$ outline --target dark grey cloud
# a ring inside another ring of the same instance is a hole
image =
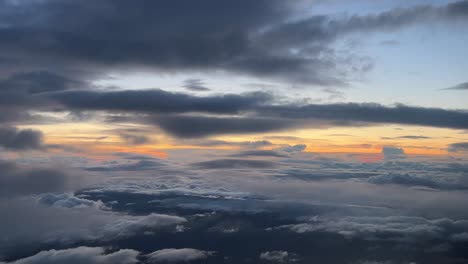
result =
[[[438,7],[427,5],[391,10],[376,14],[339,17],[319,15],[313,15],[304,19],[292,19],[303,2],[268,1],[217,1],[211,0],[200,2],[180,0],[167,2],[140,0],[130,3],[120,0],[108,0],[90,5],[72,1],[30,1],[22,2],[2,1],[2,10],[0,14],[1,56],[12,62],[10,66],[23,67],[52,67],[47,65],[58,65],[70,68],[78,67],[104,70],[110,67],[151,67],[163,71],[209,71],[221,69],[226,71],[269,78],[284,79],[322,85],[342,85],[347,83],[347,74],[356,70],[367,71],[369,64],[354,60],[352,67],[343,66],[330,44],[343,34],[397,29],[420,22],[466,20],[466,1],[461,1]],[[290,52],[292,48],[298,52]]]
[[[88,176],[84,175],[75,171],[67,172],[58,168],[38,166],[28,166],[6,161],[0,161],[0,196],[15,196],[35,194],[47,192],[56,192],[71,191],[88,185],[98,181]]]
[[[468,112],[464,110],[455,110],[409,106],[401,104],[390,106],[373,103],[302,104],[294,102],[279,104],[279,99],[268,93],[256,92],[237,95],[232,94],[205,96],[196,96],[159,90],[126,90],[124,91],[74,91],[57,93],[52,96],[68,109],[87,110],[142,114],[144,116],[115,116],[113,122],[135,122],[154,123],[170,134],[180,137],[201,137],[218,134],[253,133],[274,131],[298,127],[317,128],[335,126],[347,126],[377,124],[392,124],[415,125],[459,129],[468,129]],[[185,115],[189,113],[202,113],[211,114],[206,116]],[[400,138],[422,139],[422,137],[409,135]],[[239,114],[235,117],[228,117],[227,114]]]
[[[343,125],[361,122],[382,124],[383,123],[414,125],[461,129],[468,128],[468,112],[465,110],[450,110],[438,108],[430,108],[409,106],[400,104],[391,107],[373,103],[342,103],[340,104],[313,104],[302,106],[279,106],[263,107],[259,112],[265,115],[276,115],[283,118],[312,119],[323,119],[337,122],[335,125]]]
[[[183,86],[184,87],[189,90],[194,91],[209,91],[210,89],[205,86],[204,82],[200,79],[186,79]]]
[[[7,78],[0,81],[0,105],[2,109],[21,110],[26,110],[46,108],[51,102],[46,96],[38,96],[43,93],[62,91],[81,88],[87,88],[91,87],[89,83],[72,79],[55,73],[44,71],[34,71],[30,72],[21,72],[13,74]]]
[[[218,159],[216,160],[212,160],[198,163],[194,163],[193,166],[205,169],[224,169],[249,168],[256,169],[271,168],[275,166],[275,163],[268,161],[261,160],[239,159]]]
[[[146,118],[134,118],[135,122],[151,122],[158,125],[167,132],[179,137],[200,137],[218,134],[227,134],[265,132],[297,127],[321,127],[378,124],[398,124],[427,126],[460,129],[468,129],[468,112],[461,110],[452,110],[437,108],[429,108],[410,106],[399,104],[392,106],[386,106],[378,104],[366,103],[314,104],[298,105],[294,103],[286,104],[274,104],[276,98],[269,94],[258,92],[236,95],[231,94],[207,96],[194,96],[182,93],[174,93],[161,90],[131,90],[103,92],[85,91],[62,92],[53,96],[68,108],[83,110],[96,110],[122,112],[136,112],[144,114],[152,114],[150,121]],[[175,114],[185,114],[194,112],[202,112],[215,115],[238,114],[248,113],[250,116],[232,117],[183,115],[159,115],[168,113]],[[132,121],[132,117],[125,117],[127,121]]]
[[[300,127],[315,128],[338,126],[363,126],[377,124],[393,124],[414,125],[458,129],[468,129],[468,112],[461,110],[450,110],[438,108],[429,108],[408,106],[399,104],[393,107],[375,104],[342,103],[344,104],[311,104],[302,106],[284,105],[266,106],[255,106],[250,109],[255,115],[243,118],[187,116],[168,116],[151,119],[165,131],[173,135],[181,137],[200,137],[218,134],[255,133],[276,131]]]
[[[271,96],[264,93],[200,97],[158,90],[108,91],[75,90],[94,87],[87,80],[112,69],[139,69],[143,67],[167,72],[182,71],[207,71],[220,70],[269,78],[287,79],[289,83],[298,81],[313,85],[345,85],[350,69],[342,69],[346,64],[360,72],[370,68],[370,63],[362,58],[338,58],[329,44],[343,35],[358,32],[393,30],[417,23],[432,21],[466,21],[467,1],[460,1],[440,6],[423,5],[366,15],[315,15],[299,19],[291,19],[301,4],[281,1],[238,1],[234,4],[227,0],[217,1],[211,0],[201,3],[179,0],[168,3],[140,0],[131,3],[107,0],[90,6],[75,1],[49,1],[1,2],[0,23],[0,57],[11,62],[0,83],[0,123],[36,120],[29,110],[67,110],[77,114],[87,110],[132,111],[151,113],[176,113],[199,112],[214,114],[238,113],[244,111],[259,112],[259,115],[296,115],[290,106],[265,108],[257,107],[270,103]],[[465,113],[455,114],[458,112],[399,106],[394,108],[376,107],[381,113],[374,115],[367,105],[329,105],[320,105],[297,107],[305,119],[328,119],[343,125],[351,122],[394,123],[467,129]],[[189,79],[185,85],[188,89],[206,90],[201,79]],[[167,118],[159,122],[164,129],[180,132]],[[260,127],[252,132],[265,132],[274,130],[264,124],[270,121],[260,121]],[[220,127],[219,131],[198,133],[197,137],[228,132]],[[239,128],[232,133],[250,133],[249,129]],[[281,122],[280,126],[296,126],[295,122]],[[63,104],[60,109],[55,101]],[[433,113],[438,118],[430,118]]]
[[[155,113],[175,113],[194,112],[225,113],[234,113],[251,108],[257,105],[269,102],[273,98],[267,93],[257,92],[238,95],[232,94],[207,96],[203,97],[154,89],[152,90],[136,90],[114,91],[103,92],[91,91],[74,91],[55,94],[54,98],[67,107],[73,109],[91,110],[136,111]]]
[[[420,139],[431,139],[432,137],[417,135],[404,135],[406,136],[390,137],[381,137],[381,139],[386,139],[384,140],[393,139],[417,139],[415,140]]]
[[[139,145],[151,143],[151,139],[149,137],[142,135],[123,134],[118,135],[128,144],[131,145]]]
[[[193,138],[221,134],[239,134],[275,131],[293,127],[293,122],[281,119],[255,118],[251,118],[247,117],[243,118],[213,117],[191,116],[168,116],[168,117],[155,118],[154,122],[160,126],[163,130],[172,135],[179,137]]]
[[[78,81],[52,72],[44,71],[33,71],[31,72],[23,72],[15,73],[8,77],[7,79],[0,81],[0,89],[3,93],[8,90],[12,91],[16,91],[20,90],[25,91],[30,94],[35,94],[49,92],[61,91],[65,90],[74,89],[85,88],[87,84],[83,81]]]
[[[254,52],[250,38],[253,33],[274,21],[280,21],[288,15],[291,8],[282,1],[241,1],[234,3],[227,1],[206,1],[199,3],[182,0],[167,2],[139,0],[131,3],[123,1],[105,1],[91,6],[69,1],[27,2],[14,4],[4,0],[2,6],[2,24],[9,25],[2,28],[2,49],[24,56],[33,55],[43,61],[52,62],[70,62],[83,64],[88,63],[103,65],[125,65],[132,64],[152,66],[162,70],[212,69],[218,67],[242,72],[239,64],[256,66],[250,62]],[[33,20],[31,19],[34,14],[42,14]],[[118,31],[108,29],[118,27]],[[45,37],[51,41],[44,41]]]
[[[37,130],[27,129],[18,129],[14,127],[0,127],[0,147],[14,150],[18,150],[43,149],[43,133]]]
[[[466,83],[461,83],[451,87],[445,88],[442,90],[468,90],[468,82],[464,82]]]
[[[205,139],[201,138],[203,139],[187,139],[180,141],[186,144],[190,144],[194,145],[207,147],[226,146],[232,146],[243,147],[247,148],[254,149],[261,147],[269,146],[273,145],[273,143],[267,140],[253,141],[229,141],[221,140],[209,139]]]
[[[451,144],[448,146],[448,150],[451,152],[468,151],[468,142],[458,142],[460,143],[455,143]]]
[[[44,71],[31,71],[29,72],[21,72],[15,73],[8,77],[0,80],[0,123],[8,123],[12,125],[18,122],[25,121],[32,121],[37,122],[41,120],[38,116],[29,112],[36,110],[52,110],[57,106],[55,102],[48,97],[43,95],[50,92],[54,92],[80,88],[91,87],[87,82],[74,80],[55,73]]]

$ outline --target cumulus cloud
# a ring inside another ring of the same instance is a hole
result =
[[[458,242],[468,242],[468,232],[465,232],[461,233],[455,234],[451,236],[451,240]]]
[[[131,264],[139,262],[137,258],[140,253],[137,251],[130,249],[122,249],[112,252],[107,252],[106,248],[96,247],[76,247],[78,248],[73,248],[58,250],[53,249],[45,251],[42,251],[32,256],[9,262],[0,262],[3,264],[61,264],[65,263],[76,264]]]
[[[82,198],[74,198],[70,195],[49,194],[40,196],[35,199],[20,198],[16,199],[0,200],[0,211],[7,212],[9,217],[0,218],[0,231],[2,235],[0,242],[0,254],[10,254],[20,248],[25,247],[31,243],[38,245],[54,242],[59,242],[64,245],[84,241],[108,241],[126,238],[148,231],[156,231],[163,228],[171,228],[177,225],[186,223],[186,219],[178,216],[152,213],[152,214],[136,216],[111,211],[100,202],[93,201]]]
[[[38,196],[38,202],[47,205],[51,206],[55,206],[69,208],[81,208],[94,207],[100,209],[104,209],[107,207],[100,201],[96,201],[80,198],[70,193],[45,193],[47,194],[42,194]]]
[[[187,262],[197,260],[205,259],[214,254],[214,251],[205,251],[196,249],[188,248],[175,249],[173,248],[169,248],[167,249],[163,249],[155,251],[147,255],[148,259],[150,263],[170,263]]]
[[[261,253],[259,258],[263,260],[265,260],[275,262],[283,263],[287,261],[288,261],[289,253],[286,251],[267,251]]]
[[[112,239],[116,237],[125,237],[133,235],[137,232],[144,229],[153,229],[168,226],[184,223],[188,220],[182,217],[152,213],[152,214],[146,216],[134,217],[130,216],[121,218],[104,226],[99,235],[104,239]]]
[[[468,228],[468,220],[455,220],[446,218],[436,219],[427,219],[420,217],[394,216],[388,217],[344,217],[337,219],[322,219],[319,217],[315,217],[308,223],[297,224],[279,227],[286,228],[298,233],[315,232],[327,232],[336,233],[346,237],[355,237],[375,241],[379,240],[396,241],[410,243],[418,243],[424,241],[431,241],[440,239],[445,240],[449,240],[454,236],[462,236]]]
[[[403,148],[396,147],[390,146],[384,146],[382,149],[382,154],[384,155],[385,159],[404,158],[405,157],[405,153],[403,149]]]

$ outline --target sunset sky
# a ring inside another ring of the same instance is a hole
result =
[[[218,263],[342,263],[359,264],[438,263],[468,263],[468,217],[468,37],[468,0],[358,0],[354,1],[336,0],[167,0],[112,0],[90,1],[68,0],[0,0],[0,214],[10,216],[0,218],[0,263],[148,263],[171,262]],[[333,249],[342,254],[330,255],[320,248]],[[243,238],[254,242],[252,246],[242,244]],[[199,239],[209,236],[215,244]]]

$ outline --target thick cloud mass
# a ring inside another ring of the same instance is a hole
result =
[[[414,125],[460,129],[468,129],[468,112],[461,110],[452,110],[436,108],[428,108],[402,105],[390,106],[367,103],[313,104],[297,105],[296,103],[280,104],[274,103],[277,98],[269,94],[260,92],[237,95],[208,96],[204,97],[188,95],[183,93],[173,93],[160,90],[139,90],[135,91],[100,92],[82,91],[59,93],[53,97],[70,109],[115,111],[120,112],[140,113],[148,116],[127,117],[127,121],[153,123],[159,126],[165,131],[174,136],[192,138],[221,134],[238,134],[267,132],[298,128],[320,128],[334,126],[345,126],[377,124],[393,124]],[[193,115],[198,112],[203,112],[212,116]],[[233,118],[228,114],[242,114]]]
[[[400,105],[389,107],[377,104],[324,104],[308,105],[296,107],[291,105],[275,106],[261,106],[251,109],[258,112],[261,118],[228,118],[189,116],[176,116],[153,120],[166,131],[177,136],[186,137],[200,137],[215,134],[238,133],[253,133],[274,131],[300,127],[315,128],[334,126],[343,126],[371,124],[398,124],[427,126],[447,128],[464,129],[468,128],[468,112],[460,110],[447,110],[443,109],[415,107]]]
[[[75,171],[70,172],[66,172],[58,168],[54,168],[38,166],[25,166],[10,162],[0,161],[0,196],[15,196],[41,193],[48,192],[58,192],[74,190],[94,182],[98,181]]]
[[[83,111],[104,111],[108,114],[125,114],[126,121],[154,123],[170,134],[179,137],[202,137],[223,134],[261,133],[301,127],[316,128],[339,125],[374,124],[400,124],[462,129],[468,128],[466,111],[416,107],[401,105],[391,107],[375,104],[303,104],[288,102],[264,92],[199,96],[153,89],[139,90],[111,90],[96,86],[91,80],[99,79],[114,69],[151,69],[160,72],[205,72],[222,71],[231,74],[245,74],[270,80],[280,79],[289,84],[299,82],[303,84],[335,87],[346,84],[353,72],[362,72],[371,69],[371,63],[351,58],[341,58],[331,45],[337,40],[355,32],[378,32],[398,29],[420,23],[446,23],[467,20],[467,1],[458,1],[439,6],[419,5],[372,14],[348,15],[298,15],[303,7],[311,4],[300,1],[246,1],[211,0],[200,2],[178,0],[169,2],[141,0],[131,2],[106,0],[90,5],[68,0],[67,1],[2,1],[0,16],[0,57],[12,62],[0,80],[0,123],[15,123],[19,121],[40,122],[32,116],[33,111],[70,111],[76,113]],[[183,87],[193,91],[207,91],[200,78],[187,79]],[[138,144],[148,142],[143,138],[127,137],[129,144]],[[202,113],[209,116],[192,115]]]
[[[170,117],[157,118],[152,121],[159,125],[162,129],[170,134],[180,137],[194,138],[220,134],[234,134],[257,133],[262,132],[283,130],[292,127],[294,123],[288,120],[268,118],[241,118],[219,117],[186,116],[185,116],[168,116]]]
[[[16,3],[3,2],[3,23],[11,26],[2,29],[2,47],[18,53],[27,53],[44,54],[46,60],[71,60],[80,62],[89,61],[98,64],[126,64],[131,61],[141,65],[151,65],[159,68],[174,69],[212,68],[217,67],[240,69],[251,64],[254,69],[263,66],[251,62],[254,51],[249,40],[250,34],[272,21],[281,20],[288,12],[288,7],[281,1],[242,1],[234,3],[230,1],[206,1],[199,3],[181,0],[168,2],[139,0],[131,3],[124,1],[106,1],[89,6],[71,1],[57,1]],[[33,12],[41,14],[37,21],[30,20]],[[44,36],[53,41],[40,41]],[[118,27],[118,31],[108,29]],[[174,17],[180,18],[174,21]],[[30,44],[36,41],[36,45]]]
[[[60,243],[62,247],[85,241],[98,241],[104,244],[114,240],[126,239],[146,231],[155,231],[165,228],[171,228],[178,224],[183,224],[187,222],[186,218],[171,215],[151,213],[147,215],[134,216],[123,213],[113,212],[101,202],[79,198],[69,195],[57,195],[50,194],[41,196],[37,201],[25,198],[5,200],[0,199],[0,211],[9,212],[7,216],[0,219],[0,231],[2,235],[0,242],[0,254],[3,256],[30,249],[30,245],[40,245],[48,243]]]
[[[334,120],[344,125],[348,122],[390,123],[399,124],[428,126],[460,129],[464,129],[468,127],[468,112],[461,110],[450,110],[435,108],[429,108],[409,106],[400,104],[393,107],[384,106],[379,104],[361,103],[363,104],[351,103],[344,103],[342,104],[321,104],[300,106],[298,107],[288,106],[266,107],[262,109],[262,113],[269,114],[277,114],[284,118],[316,118],[328,120]]]
[[[229,94],[220,96],[211,96],[203,97],[193,96],[181,93],[174,93],[161,90],[128,90],[126,91],[105,92],[83,91],[66,92],[55,95],[56,99],[68,107],[77,109],[94,110],[136,111],[154,113],[181,113],[188,112],[229,113],[235,113],[243,110],[247,110],[255,105],[269,101],[270,97],[267,93],[253,93],[242,95]]]
[[[462,20],[467,18],[466,0],[439,7],[422,5],[410,8],[392,10],[379,14],[336,18],[317,14],[303,19],[288,19],[302,2],[266,1],[210,1],[197,2],[181,0],[167,2],[140,0],[129,3],[121,0],[113,1],[108,0],[90,5],[71,1],[54,1],[1,2],[1,39],[2,56],[16,62],[37,65],[41,62],[77,65],[121,66],[132,65],[149,66],[163,71],[178,70],[208,70],[219,69],[262,77],[279,78],[324,85],[345,83],[337,61],[323,55],[331,50],[328,45],[340,35],[358,31],[372,31],[396,29],[417,23],[430,21],[434,19],[445,21]],[[368,65],[357,66],[365,71]],[[289,52],[294,48],[298,52]]]
[[[34,71],[32,72],[24,72],[16,73],[11,76],[5,80],[0,81],[0,89],[3,92],[10,91],[12,92],[17,91],[23,91],[32,94],[44,93],[48,92],[61,91],[75,88],[85,88],[85,83],[80,81],[75,80],[53,73],[45,71]]]

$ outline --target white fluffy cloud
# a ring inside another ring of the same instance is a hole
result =
[[[446,218],[436,219],[431,220],[420,217],[390,216],[392,217],[343,217],[334,219],[328,218],[313,217],[306,223],[282,226],[279,228],[288,228],[293,231],[298,233],[315,232],[327,232],[336,233],[348,237],[358,237],[370,240],[389,240],[403,242],[415,242],[439,239],[450,239],[454,240],[464,237],[468,231],[468,220],[454,220]]]
[[[61,264],[65,263],[70,264],[132,264],[138,262],[137,256],[139,255],[139,252],[131,249],[123,249],[110,253],[106,253],[105,249],[100,247],[76,247],[78,248],[73,248],[61,250],[52,249],[47,251],[42,251],[32,256],[24,258],[11,262],[0,262],[2,264]]]
[[[215,253],[212,251],[205,251],[196,249],[188,248],[175,249],[173,248],[166,249],[162,249],[151,253],[147,255],[149,263],[155,263],[164,262],[168,263],[187,262],[196,260],[205,259]]]
[[[93,204],[89,206],[85,206],[89,201],[85,199],[79,199],[79,206],[69,206],[70,197],[66,196],[64,200],[64,204],[57,205],[57,201],[50,206],[45,202],[39,203],[35,200],[31,199],[20,199],[4,201],[0,200],[0,211],[8,213],[8,217],[4,217],[0,218],[0,232],[2,235],[0,239],[0,253],[13,251],[25,243],[41,243],[49,241],[59,241],[63,243],[68,243],[86,240],[96,240],[107,241],[117,238],[128,237],[144,231],[174,226],[188,221],[184,217],[160,214],[152,214],[140,216],[130,215],[104,210],[100,207]]]
[[[259,258],[265,260],[274,262],[278,262],[282,263],[287,261],[288,260],[289,254],[287,251],[267,251],[262,253],[261,253]]]
[[[67,208],[81,208],[94,207],[99,209],[102,208],[102,209],[106,208],[102,201],[95,201],[81,198],[74,195],[70,193],[46,193],[39,196],[38,201],[39,203],[51,206],[55,206]]]
[[[104,226],[100,234],[105,240],[107,238],[131,236],[132,235],[140,230],[148,228],[151,229],[183,223],[187,221],[186,219],[182,217],[160,214],[153,213],[146,216],[130,216],[122,217]]]

